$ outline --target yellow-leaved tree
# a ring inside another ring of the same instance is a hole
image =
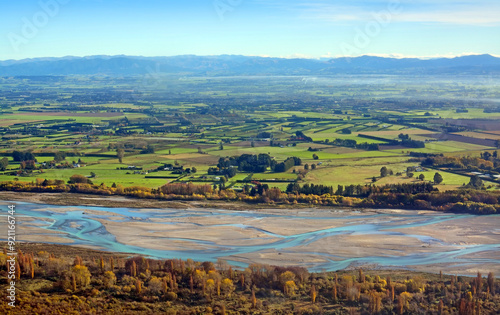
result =
[[[77,286],[83,288],[90,284],[90,281],[91,275],[87,267],[82,265],[76,265],[71,268],[71,275],[74,276],[75,281]]]
[[[235,288],[232,280],[228,278],[226,278],[222,280],[221,284],[221,288],[224,294],[228,296],[230,296],[234,290]]]
[[[116,278],[115,274],[111,271],[106,271],[104,274],[103,279],[103,283],[106,288],[112,288],[115,284],[117,279]]]

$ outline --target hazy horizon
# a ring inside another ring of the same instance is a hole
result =
[[[500,58],[500,55],[498,55],[487,53],[482,54],[476,53],[467,54],[444,56],[410,56],[390,55],[366,54],[354,56],[343,56],[321,57],[316,58],[314,57],[294,57],[290,56],[286,57],[282,57],[255,55],[228,54],[208,55],[189,54],[175,55],[154,55],[150,56],[144,55],[129,55],[125,54],[105,55],[82,55],[80,56],[76,55],[54,56],[33,57],[16,59],[0,59],[0,61],[17,61],[41,59],[53,59],[76,58],[88,58],[107,57],[111,58],[120,57],[143,58],[166,58],[187,56],[204,57],[234,56],[249,57],[271,58],[288,59],[322,60],[334,59],[368,57],[375,57],[397,59],[418,59],[422,60],[441,59],[450,59],[471,56],[491,56],[496,58]]]

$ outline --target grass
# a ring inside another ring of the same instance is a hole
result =
[[[360,166],[355,164],[335,166],[333,165],[319,167],[315,170],[309,171],[304,180],[305,183],[316,184],[320,183],[322,184],[336,187],[337,185],[368,184],[372,183],[372,177],[380,177],[380,170],[384,165],[396,172],[405,170],[409,166],[417,166],[417,163],[401,163],[389,165],[379,160],[377,164]]]
[[[432,153],[445,153],[463,151],[474,151],[487,150],[492,148],[480,145],[454,141],[438,141],[436,142],[432,142],[426,143],[426,148],[422,149],[411,149],[415,152]]]
[[[435,173],[438,172],[443,176],[443,182],[440,186],[441,191],[447,188],[453,189],[469,182],[469,177],[441,171],[434,171],[414,172],[413,178],[408,178],[405,172],[408,167],[415,167],[419,164],[406,162],[404,163],[363,165],[363,166],[352,164],[354,165],[331,166],[319,167],[315,170],[309,172],[306,176],[304,182],[315,184],[320,183],[336,187],[336,185],[371,184],[373,176],[377,178],[376,185],[381,185],[403,183],[412,183],[419,182],[418,175],[423,174],[426,180],[432,181]],[[394,174],[400,172],[404,175],[398,176],[396,175],[380,178],[380,169],[386,165],[389,169],[393,170]]]
[[[419,111],[415,111],[409,112],[415,115],[422,116],[427,112],[434,114],[446,119],[500,119],[500,113],[486,113],[480,108],[468,108],[468,113],[456,113],[456,111],[452,109],[448,110],[439,110]]]

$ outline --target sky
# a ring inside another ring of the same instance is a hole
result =
[[[500,56],[500,0],[361,0],[341,1],[311,0],[140,0],[30,0],[14,1],[0,0],[0,60],[49,57],[104,55],[165,56],[192,54],[197,55],[214,55],[227,54],[292,58],[316,58],[373,55],[399,57],[450,57],[471,54],[490,54]]]

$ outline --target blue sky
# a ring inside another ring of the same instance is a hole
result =
[[[0,1],[0,60],[45,57],[104,55],[119,55],[166,56],[188,54],[204,55],[233,54],[281,57],[304,57],[311,58],[367,55],[435,57],[480,53],[500,55],[500,0],[354,0],[350,1],[254,0],[195,0],[191,1],[149,0],[136,1],[116,0],[23,0],[23,1]]]

